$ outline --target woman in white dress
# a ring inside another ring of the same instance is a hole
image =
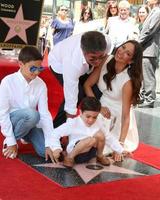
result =
[[[84,86],[85,91],[87,96],[95,96],[92,90],[92,86],[97,82],[102,95],[100,100],[102,105],[101,113],[105,118],[116,117],[115,127],[107,134],[113,134],[119,141],[126,151],[133,152],[138,146],[139,140],[136,122],[133,107],[138,103],[139,99],[139,92],[141,87],[142,77],[142,50],[141,46],[136,40],[130,40],[118,47],[116,51],[114,56],[109,56],[105,62],[102,67],[98,67],[89,77],[86,82]],[[105,152],[109,153],[109,149],[107,147]],[[122,155],[118,158],[122,161]],[[113,155],[118,156],[115,151]]]

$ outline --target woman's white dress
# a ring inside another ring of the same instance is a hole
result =
[[[111,112],[112,117],[116,117],[116,121],[114,127],[109,133],[109,134],[113,134],[118,140],[121,132],[121,125],[122,105],[122,89],[124,85],[130,78],[128,74],[126,69],[118,74],[116,76],[112,81],[111,83],[112,87],[112,91],[107,89],[106,83],[104,82],[103,77],[107,70],[106,66],[107,60],[106,63],[103,65],[98,83],[98,86],[102,94],[100,101],[103,107],[108,107]],[[136,121],[134,111],[132,107],[131,106],[130,115],[130,123],[128,132],[124,145],[124,149],[131,152],[135,150],[138,147],[139,139]],[[106,145],[105,152],[106,153],[111,152],[111,148],[110,150]]]

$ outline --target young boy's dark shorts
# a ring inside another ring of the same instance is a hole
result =
[[[82,163],[87,162],[91,159],[95,157],[96,157],[96,155],[97,149],[94,147],[93,147],[87,152],[85,152],[80,154],[76,156],[74,160],[75,160],[75,163]],[[77,144],[79,141],[76,143]]]

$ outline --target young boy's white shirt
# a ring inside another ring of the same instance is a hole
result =
[[[3,142],[9,146],[15,145],[16,144],[16,140],[14,135],[13,130],[12,124],[10,120],[10,113],[17,110],[21,109],[30,108],[37,110],[37,108],[40,115],[40,121],[38,127],[43,129],[45,140],[45,145],[46,147],[50,147],[53,143],[52,135],[54,130],[53,126],[52,117],[48,109],[48,104],[47,89],[46,85],[42,79],[37,76],[36,78],[29,83],[27,83],[27,82],[19,70],[19,71],[9,75],[4,78],[1,83],[0,88],[0,121],[1,131],[4,136],[5,136],[5,141]]]
[[[110,135],[107,134],[109,130],[110,124],[110,120],[108,120],[108,124],[106,124],[106,121],[103,121],[103,118],[100,113],[97,119],[94,124],[89,127],[86,126],[84,122],[80,116],[78,116],[74,118],[68,118],[67,122],[63,124],[55,129],[54,130],[54,142],[52,145],[53,151],[57,149],[62,149],[60,142],[60,138],[64,136],[69,136],[69,143],[67,146],[67,152],[70,153],[73,149],[76,143],[79,141],[88,137],[92,137],[95,133],[101,130],[103,132],[104,132],[106,139],[106,143],[112,150],[118,152],[116,153],[121,153],[125,150],[124,149],[120,144],[116,138],[109,134]]]

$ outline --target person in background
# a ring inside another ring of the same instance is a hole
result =
[[[103,150],[106,142],[113,147],[117,152],[115,157],[114,157],[116,161],[120,161],[124,154],[128,153],[123,150],[123,148],[115,138],[111,136],[107,137],[108,129],[106,133],[106,128],[98,117],[101,109],[101,105],[99,101],[94,97],[86,97],[81,101],[80,111],[80,115],[72,119],[67,120],[67,122],[63,124],[59,127],[54,130],[53,156],[57,163],[62,151],[60,142],[60,138],[64,136],[69,136],[69,143],[67,147],[67,153],[64,158],[63,164],[67,167],[73,167],[74,163],[79,163],[88,162],[91,158],[96,157],[98,162],[103,165],[110,165],[109,159],[103,155]]]
[[[116,16],[117,14],[115,13],[119,13],[116,11],[118,11],[117,0],[108,0],[105,6],[105,8],[103,12],[101,13],[103,13],[103,17],[98,19],[94,20],[96,24],[97,25],[96,30],[102,32],[104,34],[106,34],[106,30],[105,30],[107,25],[108,19],[108,18],[112,16]],[[113,7],[112,5],[113,3]],[[116,8],[117,6],[117,10]]]
[[[46,47],[47,42],[46,39],[47,33],[48,25],[43,23],[40,28],[38,42],[38,48],[41,54],[43,55],[44,51]]]
[[[142,79],[142,47],[136,40],[130,40],[124,43],[116,49],[115,54],[108,57],[102,68],[100,67],[95,69],[91,74],[85,83],[84,88],[87,96],[95,96],[92,87],[96,82],[102,94],[100,101],[102,105],[101,113],[106,119],[106,120],[112,117],[116,117],[115,127],[109,133],[119,140],[119,143],[123,146],[125,151],[131,152],[135,150],[138,146],[139,142],[138,132],[133,107],[138,103],[140,98],[139,95]],[[110,152],[107,146],[106,147],[106,152]]]
[[[109,18],[108,21],[106,29],[106,33],[108,34],[111,39],[112,44],[112,48],[113,50],[124,42],[128,40],[129,39],[135,39],[134,36],[135,29],[135,25],[133,21],[133,18],[130,17],[130,4],[129,2],[125,0],[121,0],[118,5],[118,10],[119,14],[118,16],[114,16]]]
[[[139,7],[137,11],[137,22],[139,30],[140,32],[142,29],[142,27],[144,22],[150,11],[149,7],[147,5],[143,5]]]
[[[84,7],[81,12],[80,17],[80,18],[79,22],[76,22],[74,28],[73,35],[88,31],[94,30],[95,29],[92,23],[88,23],[91,22],[93,19],[93,15],[92,11],[90,7]]]
[[[4,157],[14,159],[18,155],[18,151],[17,140],[23,139],[28,142],[32,144],[35,150],[39,156],[46,157],[47,160],[50,157],[53,162],[53,157],[51,147],[54,141],[52,137],[53,131],[53,124],[51,115],[48,110],[47,93],[47,89],[46,85],[42,79],[37,76],[45,69],[41,66],[42,60],[42,56],[38,50],[35,47],[27,46],[20,50],[18,59],[20,68],[18,72],[8,75],[1,81],[0,90],[0,121],[1,131],[5,138],[3,145],[3,150],[2,150]]]
[[[108,18],[111,17],[119,15],[118,14],[118,6],[116,0],[114,3],[114,1],[110,4],[109,5],[107,8],[106,13],[105,23],[105,27],[106,29]]]
[[[68,18],[67,13],[68,10],[66,6],[62,5],[63,6],[60,6],[58,10],[57,17],[52,21],[51,26],[53,33],[53,45],[55,45],[64,39],[72,35],[74,27],[74,24],[72,20]]]
[[[81,101],[84,96],[83,86],[84,82],[88,76],[89,73],[98,67],[103,63],[107,56],[107,54],[110,50],[110,40],[106,35],[106,37],[101,33],[97,31],[89,31],[82,34],[78,34],[70,37],[57,44],[54,48],[50,51],[48,59],[51,70],[53,74],[58,80],[63,87],[64,95],[64,99],[54,120],[54,127],[58,126],[65,122],[68,117],[72,118],[76,116],[77,112],[77,107]]]
[[[156,79],[155,72],[156,70],[159,66],[158,59],[159,55],[160,39],[160,9],[159,4],[160,6],[160,0],[149,0],[147,1],[149,8],[150,6],[151,10],[149,14],[145,20],[139,37],[139,41],[142,45],[143,49],[143,76],[144,78],[143,83],[143,87],[141,93],[141,104],[138,106],[141,108],[152,108],[154,107],[154,103],[156,99]]]
[[[106,7],[106,10],[108,10],[108,7],[113,4],[118,2],[116,1],[118,0],[107,0],[105,7]]]
[[[80,21],[84,23],[88,22],[89,21],[93,20],[93,15],[92,11],[90,7],[85,7],[87,8],[83,8],[81,12],[80,18],[79,22]]]

